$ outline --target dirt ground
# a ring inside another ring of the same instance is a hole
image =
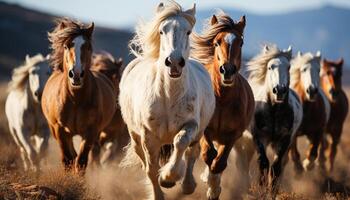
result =
[[[7,122],[4,112],[4,103],[6,95],[6,83],[0,84],[0,199],[105,199],[109,200],[116,199],[125,199],[136,200],[143,199],[147,194],[144,183],[145,176],[141,169],[137,167],[128,169],[122,169],[118,167],[118,161],[112,166],[106,169],[98,169],[88,168],[85,178],[77,175],[64,172],[61,165],[59,152],[57,143],[52,139],[50,141],[48,157],[43,159],[42,168],[39,173],[31,172],[23,172],[20,160],[18,150],[14,145],[8,131]],[[350,199],[350,117],[348,116],[345,126],[335,163],[336,163],[334,173],[329,176],[325,176],[317,170],[307,173],[302,177],[297,180],[290,161],[288,164],[283,177],[281,189],[277,198],[285,200],[294,199]],[[237,191],[241,187],[238,179],[239,173],[235,168],[235,156],[233,152],[229,162],[228,167],[223,174],[222,189],[221,200],[237,199]],[[195,167],[195,177],[198,185],[194,194],[187,196],[181,195],[181,189],[178,183],[173,189],[163,189],[166,195],[166,199],[175,200],[175,199],[190,200],[206,199],[206,185],[200,180],[199,176],[204,168],[203,162],[199,160]],[[249,193],[243,196],[243,199],[268,199],[267,193],[265,189],[259,187],[256,183],[256,178],[258,174],[257,161],[254,156],[251,165],[250,177],[252,182],[252,186]],[[299,144],[302,153],[306,151],[307,143],[305,139],[301,137]],[[350,88],[346,88],[347,94],[350,97]],[[79,143],[79,137],[75,141]]]

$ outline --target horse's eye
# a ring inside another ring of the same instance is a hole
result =
[[[272,67],[270,66],[269,65],[268,70],[272,70]]]
[[[160,35],[163,35],[163,31],[160,31]]]
[[[240,47],[242,47],[244,43],[243,40],[240,45]]]
[[[328,70],[327,75],[332,75],[332,73],[333,72],[329,71]]]
[[[187,35],[190,35],[191,33],[191,31],[189,31],[188,30]]]
[[[215,42],[214,45],[215,47],[219,47],[220,46],[219,42]]]

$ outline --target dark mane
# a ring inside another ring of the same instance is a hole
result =
[[[86,41],[92,42],[91,41],[91,37],[89,37],[86,31],[87,29],[83,24],[77,21],[74,21],[68,18],[61,18],[56,20],[56,26],[53,31],[48,33],[48,38],[51,44],[50,47],[52,49],[50,61],[50,65],[54,70],[58,70],[63,71],[63,61],[64,45],[73,40],[78,36],[82,35]]]
[[[92,64],[91,69],[94,70],[103,72],[109,77],[113,75],[113,74],[117,74],[119,79],[120,74],[121,76],[122,68],[122,60],[121,58],[117,59],[114,58],[111,54],[106,52],[101,52],[103,53],[98,53],[93,55],[92,60]]]

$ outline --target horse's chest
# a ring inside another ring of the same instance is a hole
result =
[[[271,140],[275,140],[287,134],[291,133],[293,126],[294,114],[292,108],[287,104],[278,104],[272,105],[268,103],[262,102],[258,102],[256,105],[255,118],[254,129],[255,134],[257,134],[270,139]]]
[[[306,134],[322,129],[326,124],[326,117],[324,104],[320,101],[317,101],[313,102],[304,102],[303,107],[303,118],[302,123],[299,129],[302,133],[300,134]]]

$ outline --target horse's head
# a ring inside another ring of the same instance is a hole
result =
[[[43,90],[48,78],[50,75],[50,70],[48,62],[48,55],[44,60],[33,65],[32,67],[28,69],[28,73],[29,87],[32,94],[33,98],[36,102],[40,102]],[[26,58],[27,63],[30,59],[28,55]]]
[[[81,87],[83,83],[83,80],[86,70],[89,70],[91,63],[92,50],[91,37],[94,29],[94,25],[93,23],[87,27],[81,27],[74,36],[66,40],[64,44],[63,65],[64,73],[67,73],[69,82],[73,87]]]
[[[321,75],[321,84],[327,96],[331,101],[335,101],[337,96],[341,90],[342,88],[341,80],[342,74],[342,69],[344,60],[342,58],[337,61],[331,61],[324,59],[322,60]]]
[[[173,14],[161,21],[158,32],[160,38],[159,57],[158,61],[160,65],[164,65],[168,68],[167,72],[170,77],[174,79],[179,78],[182,74],[183,69],[186,65],[186,61],[188,60],[190,49],[189,40],[189,36],[192,31],[194,23],[195,5],[191,9],[181,12],[177,14]],[[174,12],[167,8],[162,3],[158,5],[157,11],[158,13],[165,12]]]
[[[301,52],[298,52],[297,57],[306,57],[302,61],[299,67],[300,79],[300,84],[302,84],[302,88],[306,98],[309,101],[315,101],[315,99],[318,94],[318,92],[320,84],[320,69],[321,53],[318,51],[315,56],[310,53],[308,53],[304,55],[303,56]]]
[[[284,53],[270,59],[267,63],[267,67],[266,76],[265,80],[268,88],[271,94],[270,97],[273,98],[272,101],[278,103],[282,103],[288,95],[289,89],[289,84],[290,78],[289,74],[290,64],[290,58],[292,53],[292,49],[290,45],[287,50],[283,50]],[[263,50],[265,54],[268,54],[269,49],[270,50],[268,46],[265,46]],[[286,55],[284,54],[289,55],[290,56],[284,56]]]
[[[219,70],[221,79],[221,84],[224,86],[231,86],[233,83],[234,75],[240,70],[241,60],[241,51],[243,44],[243,33],[245,26],[246,21],[245,20],[245,16],[242,16],[238,23],[235,24],[234,29],[221,32],[217,34],[213,41],[214,51],[214,67],[217,67],[217,70]],[[217,18],[214,14],[210,20],[211,26],[215,26],[219,23]]]

